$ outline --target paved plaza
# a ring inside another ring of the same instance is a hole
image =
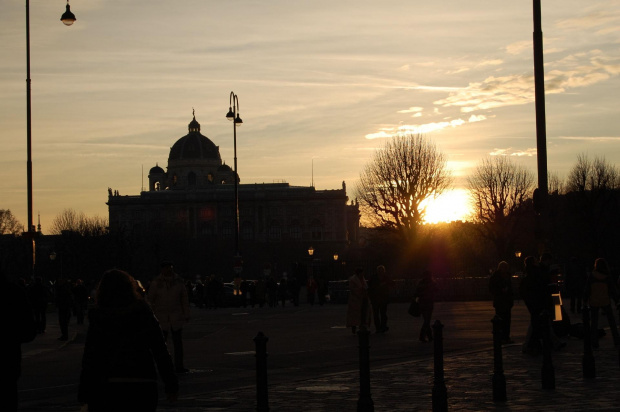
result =
[[[256,411],[255,359],[250,344],[238,344],[241,325],[251,325],[247,335],[256,333],[255,327],[271,329],[268,347],[269,406],[271,411],[356,411],[359,391],[359,371],[357,367],[357,337],[343,327],[330,325],[343,323],[346,305],[331,305],[321,308],[302,305],[298,308],[222,309],[216,312],[193,308],[192,328],[188,328],[186,340],[191,373],[180,376],[181,390],[178,402],[171,404],[161,399],[159,411]],[[523,354],[521,349],[528,317],[522,304],[515,305],[513,325],[515,343],[503,346],[503,364],[506,383],[507,402],[493,403],[492,377],[493,361],[490,302],[442,302],[437,305],[436,314],[443,317],[446,352],[443,358],[448,409],[456,411],[544,411],[619,410],[620,357],[608,333],[601,341],[600,349],[594,351],[596,378],[584,380],[582,370],[583,340],[570,337],[565,339],[566,347],[553,353],[556,388],[543,391],[541,376],[542,358]],[[406,303],[390,305],[392,327],[386,335],[370,334],[371,395],[375,411],[431,411],[434,380],[432,344],[417,342],[416,335],[419,321],[406,315]],[[20,385],[23,411],[76,411],[75,391],[85,327],[72,325],[72,342],[58,342],[53,314],[49,320],[48,333],[31,344],[24,345],[24,376]],[[301,346],[297,340],[310,340],[303,332],[309,319],[315,319],[318,340]],[[289,359],[279,355],[286,350],[308,358],[302,361],[304,366],[294,367]],[[281,334],[271,324],[276,322],[282,330],[294,330],[290,335]],[[63,358],[63,368],[59,371],[55,358]],[[333,367],[338,357],[345,358],[340,367]],[[210,353],[199,351],[209,347]],[[580,322],[573,314],[573,322]]]

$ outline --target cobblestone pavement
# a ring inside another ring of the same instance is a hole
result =
[[[594,351],[596,374],[595,379],[584,379],[582,369],[583,341],[569,337],[565,348],[552,354],[555,376],[555,390],[542,390],[542,356],[534,357],[522,353],[520,344],[503,346],[503,362],[506,385],[507,401],[500,403],[493,402],[492,376],[493,372],[493,349],[446,356],[444,360],[445,381],[448,409],[456,411],[544,411],[551,410],[574,411],[596,410],[601,411],[620,411],[618,388],[620,367],[619,352],[613,345],[610,338],[603,339],[599,350]],[[371,370],[371,393],[375,411],[432,411],[432,394],[434,383],[434,369],[433,358],[396,364]],[[281,385],[269,386],[269,406],[271,411],[356,411],[359,388],[359,371],[352,371]],[[256,410],[256,387],[246,387],[213,395],[185,398],[172,405],[160,404],[160,411],[247,411]]]

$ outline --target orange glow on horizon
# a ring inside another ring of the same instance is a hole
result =
[[[435,199],[430,199],[424,202],[427,206],[424,223],[433,223],[457,221],[463,221],[468,220],[471,210],[467,191],[463,189],[454,189],[444,193]]]

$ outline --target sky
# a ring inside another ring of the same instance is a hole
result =
[[[194,109],[203,134],[219,146],[224,162],[233,165],[233,126],[226,118],[231,90],[238,95],[242,126],[237,129],[238,172],[242,183],[285,181],[293,185],[315,185],[317,190],[340,188],[345,180],[350,198],[362,168],[389,137],[404,133],[423,133],[446,155],[455,186],[429,214],[429,220],[461,219],[467,204],[466,179],[485,156],[507,156],[536,173],[536,143],[532,38],[533,26],[532,0],[494,2],[479,0],[403,1],[243,0],[222,1],[196,0],[72,0],[70,5],[78,21],[68,28],[59,21],[66,4],[61,0],[30,0],[34,224],[39,213],[44,234],[56,215],[68,208],[106,218],[108,186],[122,195],[137,195],[148,182],[148,170],[157,164],[166,168],[170,147],[186,133]],[[620,0],[542,0],[542,26],[544,41],[548,168],[563,179],[582,153],[620,165]],[[24,0],[2,0],[0,7],[0,166],[0,209],[10,209],[23,225],[27,220],[26,173],[26,39]]]

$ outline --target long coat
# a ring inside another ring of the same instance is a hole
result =
[[[176,275],[171,279],[167,279],[161,275],[153,280],[149,289],[148,296],[148,300],[156,316],[160,323],[162,330],[167,331],[170,329],[177,330],[181,329],[190,317],[189,301],[186,287],[182,279]]]
[[[349,286],[350,292],[348,300],[346,325],[347,327],[360,326],[362,325],[362,319],[364,319],[364,325],[369,327],[371,323],[371,315],[372,311],[370,302],[368,298],[367,287],[365,280],[354,275],[349,278]],[[362,313],[365,308],[365,314]]]

